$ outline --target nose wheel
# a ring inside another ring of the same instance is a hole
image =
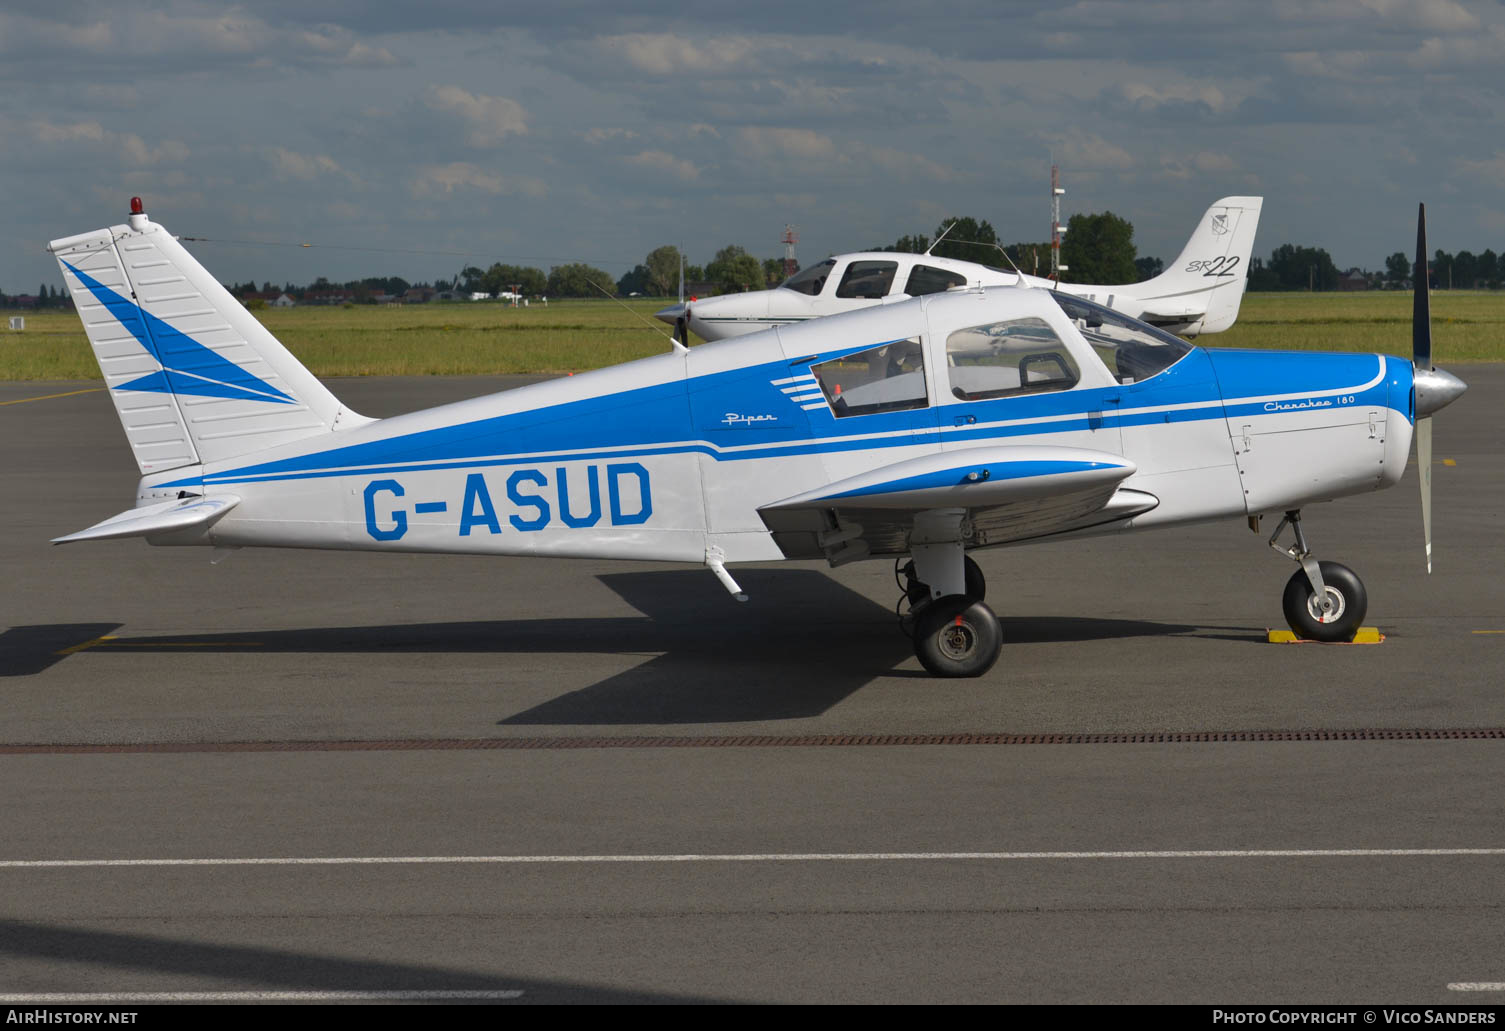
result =
[[[1301,528],[1299,511],[1288,512],[1270,539],[1270,546],[1302,566],[1286,583],[1282,601],[1283,613],[1292,631],[1302,639],[1323,642],[1344,642],[1353,640],[1367,612],[1367,593],[1361,580],[1350,568],[1336,562],[1318,561],[1312,556]],[[1296,543],[1289,548],[1281,548],[1276,541],[1288,523],[1293,529]]]

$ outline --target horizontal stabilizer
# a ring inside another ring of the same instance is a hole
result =
[[[128,510],[87,529],[52,540],[53,544],[83,541],[153,536],[200,527],[206,528],[226,514],[239,503],[240,497],[232,495],[216,495],[212,497],[194,497]]]
[[[762,511],[819,508],[847,508],[921,510],[943,508],[988,508],[1031,499],[1112,486],[1135,473],[1136,464],[1120,456],[1086,449],[1037,446],[993,446],[950,451],[895,463],[766,506]]]

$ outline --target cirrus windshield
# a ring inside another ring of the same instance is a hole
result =
[[[800,271],[780,285],[780,287],[813,296],[820,295],[835,265],[835,259],[828,259]]]
[[[1058,291],[1049,291],[1051,296],[1098,355],[1118,382],[1131,383],[1147,379],[1167,369],[1191,352],[1194,346],[1174,335],[1099,304]]]

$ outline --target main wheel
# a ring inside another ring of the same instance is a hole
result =
[[[988,606],[969,597],[953,595],[937,599],[915,615],[914,651],[926,670],[935,675],[949,677],[977,677],[987,672],[997,661],[1003,637],[996,617]]]
[[[1283,610],[1288,623],[1297,636],[1309,640],[1325,642],[1339,642],[1352,640],[1367,612],[1367,594],[1361,580],[1348,568],[1338,563],[1323,561],[1319,566],[1327,593],[1334,603],[1331,613],[1324,614],[1310,581],[1304,571],[1299,571],[1290,578],[1283,593]]]
[[[969,556],[964,556],[964,589],[966,596],[976,601],[984,600],[986,593],[986,578],[977,563]],[[915,578],[914,564],[912,560],[900,570],[906,579],[905,589],[911,608],[916,609],[932,600],[929,586]]]

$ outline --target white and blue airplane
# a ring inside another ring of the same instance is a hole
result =
[[[1430,570],[1430,416],[1464,391],[1459,379],[1431,368],[1425,278],[1418,277],[1413,357],[1208,350],[1081,297],[1022,285],[951,291],[697,347],[379,421],[348,410],[133,200],[128,223],[52,242],[142,474],[133,508],[56,543],[141,536],[154,545],[251,546],[632,559],[704,564],[738,600],[746,600],[727,565],[785,559],[894,559],[912,607],[904,621],[922,665],[939,676],[980,676],[997,660],[1002,636],[971,551],[1073,535],[1112,534],[1213,520],[1284,513],[1271,544],[1291,525],[1296,543],[1283,551],[1300,565],[1285,588],[1284,613],[1299,636],[1320,640],[1351,639],[1368,604],[1361,581],[1342,565],[1315,559],[1299,524],[1303,505],[1395,485],[1417,436]],[[1418,267],[1425,267],[1424,235],[1418,227]]]
[[[1134,284],[1104,285],[1062,283],[978,263],[931,255],[893,252],[857,252],[833,256],[803,269],[776,288],[684,301],[655,312],[655,318],[675,327],[676,338],[688,342],[687,330],[712,341],[952,289],[1008,285],[1050,288],[1088,299],[1158,327],[1188,337],[1220,332],[1235,324],[1244,290],[1262,205],[1261,197],[1225,197],[1209,206],[1178,257],[1161,275]]]

